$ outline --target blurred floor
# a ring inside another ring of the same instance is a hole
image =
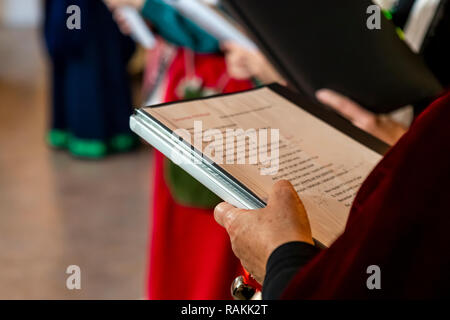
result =
[[[147,243],[150,154],[148,147],[127,155],[115,156],[99,162],[74,160],[67,153],[48,149],[44,142],[47,117],[47,85],[44,55],[37,30],[14,30],[0,29],[0,299],[138,299],[144,296],[144,288]],[[70,291],[66,287],[66,268],[73,264],[80,266],[82,275],[82,289]]]

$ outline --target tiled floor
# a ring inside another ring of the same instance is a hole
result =
[[[0,29],[0,299],[93,299],[108,299],[113,298],[138,299],[144,296],[148,222],[150,153],[147,147],[129,155],[115,156],[99,162],[75,160],[65,153],[49,150],[44,143],[48,102],[46,92],[47,85],[44,55],[37,30],[10,30]],[[66,267],[73,264],[80,266],[82,289],[70,291],[66,287]]]

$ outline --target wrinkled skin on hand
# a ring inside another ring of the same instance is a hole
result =
[[[286,181],[279,181],[273,187],[269,196],[267,207],[259,210],[245,210],[236,208],[227,203],[221,203],[215,208],[214,215],[217,222],[226,229],[230,237],[232,248],[236,256],[240,259],[243,266],[258,282],[262,284],[266,271],[266,265],[270,255],[275,249],[283,244],[294,241],[299,241],[314,244],[311,232],[310,224],[303,204],[290,182]]]

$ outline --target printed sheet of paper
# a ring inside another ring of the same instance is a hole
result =
[[[185,129],[194,135],[194,121],[201,121],[203,133],[207,133],[209,129],[218,129],[226,138],[226,131],[232,129],[256,129],[279,129],[278,159],[277,169],[272,169],[273,163],[266,163],[249,164],[251,155],[260,155],[257,149],[262,149],[263,144],[259,141],[257,146],[249,144],[249,139],[245,140],[245,160],[237,158],[227,164],[226,155],[237,154],[238,143],[229,143],[225,138],[221,141],[211,136],[201,146],[203,152],[215,142],[225,145],[220,166],[265,201],[274,182],[281,179],[289,180],[293,184],[305,206],[310,220],[314,238],[328,247],[343,232],[353,200],[361,184],[381,158],[380,155],[300,108],[267,87],[243,93],[214,98],[180,103],[157,108],[146,108],[145,110],[172,130]],[[271,135],[267,135],[268,156],[273,150]],[[265,167],[266,175],[260,174]]]

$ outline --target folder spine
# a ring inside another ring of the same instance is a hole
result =
[[[139,109],[135,114],[130,117],[130,126],[131,130],[148,142],[167,157],[176,163],[184,170],[223,200],[239,208],[246,209],[257,209],[266,206],[262,201],[246,191],[240,186],[199,154],[194,152],[182,143],[176,143],[169,133],[155,122],[150,127],[147,123],[149,120],[148,115],[143,115]],[[174,159],[174,149],[176,152],[177,159]],[[195,161],[191,158],[194,157]]]

